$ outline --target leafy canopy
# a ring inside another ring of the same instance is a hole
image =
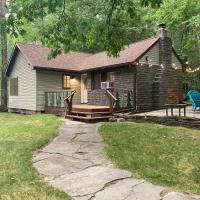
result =
[[[124,45],[130,42],[131,35],[137,31],[134,27],[138,27],[138,22],[140,19],[140,10],[138,9],[141,5],[146,6],[150,5],[155,7],[161,4],[161,0],[94,0],[26,0],[12,0],[9,5],[10,13],[8,20],[9,32],[16,37],[18,35],[23,35],[30,25],[33,31],[37,35],[37,30],[41,33],[42,37],[39,39],[42,43],[54,48],[52,56],[54,57],[63,50],[67,52],[71,50],[90,50],[94,51],[103,49],[106,50],[109,56],[117,56],[119,52],[123,49]],[[40,29],[34,29],[36,28],[31,25],[36,23],[41,22]]]

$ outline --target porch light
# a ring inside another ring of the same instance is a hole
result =
[[[164,66],[164,65],[162,64],[160,65],[163,70]]]

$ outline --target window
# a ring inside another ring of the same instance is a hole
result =
[[[115,78],[115,72],[96,72],[98,73],[93,73],[92,76],[92,89],[94,90],[101,89],[101,82],[104,82],[109,81],[114,82]]]
[[[92,76],[92,89],[95,90],[102,88],[101,87],[101,73],[93,73]]]
[[[115,80],[115,72],[108,72],[108,81],[114,82]]]
[[[63,75],[63,89],[70,89],[71,87],[71,77],[68,75]]]
[[[10,80],[10,96],[18,96],[18,78],[13,78],[11,79]]]

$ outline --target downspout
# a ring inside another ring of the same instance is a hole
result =
[[[134,67],[134,80],[133,85],[134,91],[133,106],[135,112],[137,109],[137,65],[133,65]]]

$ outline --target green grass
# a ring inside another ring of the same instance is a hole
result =
[[[43,179],[39,177],[36,171],[33,167],[31,163],[32,153],[36,150],[44,146],[50,140],[56,136],[56,130],[61,122],[60,118],[50,115],[21,115],[4,113],[0,113],[0,199],[5,200],[48,200],[69,200],[66,194],[53,188],[43,181]]]
[[[182,191],[192,193],[200,194],[200,131],[196,130],[179,127],[173,127],[148,123],[138,123],[126,122],[124,123],[104,123],[99,129],[104,139],[106,152],[109,158],[116,163],[117,166],[123,169],[131,170],[136,176],[144,178],[154,183],[158,184]]]

